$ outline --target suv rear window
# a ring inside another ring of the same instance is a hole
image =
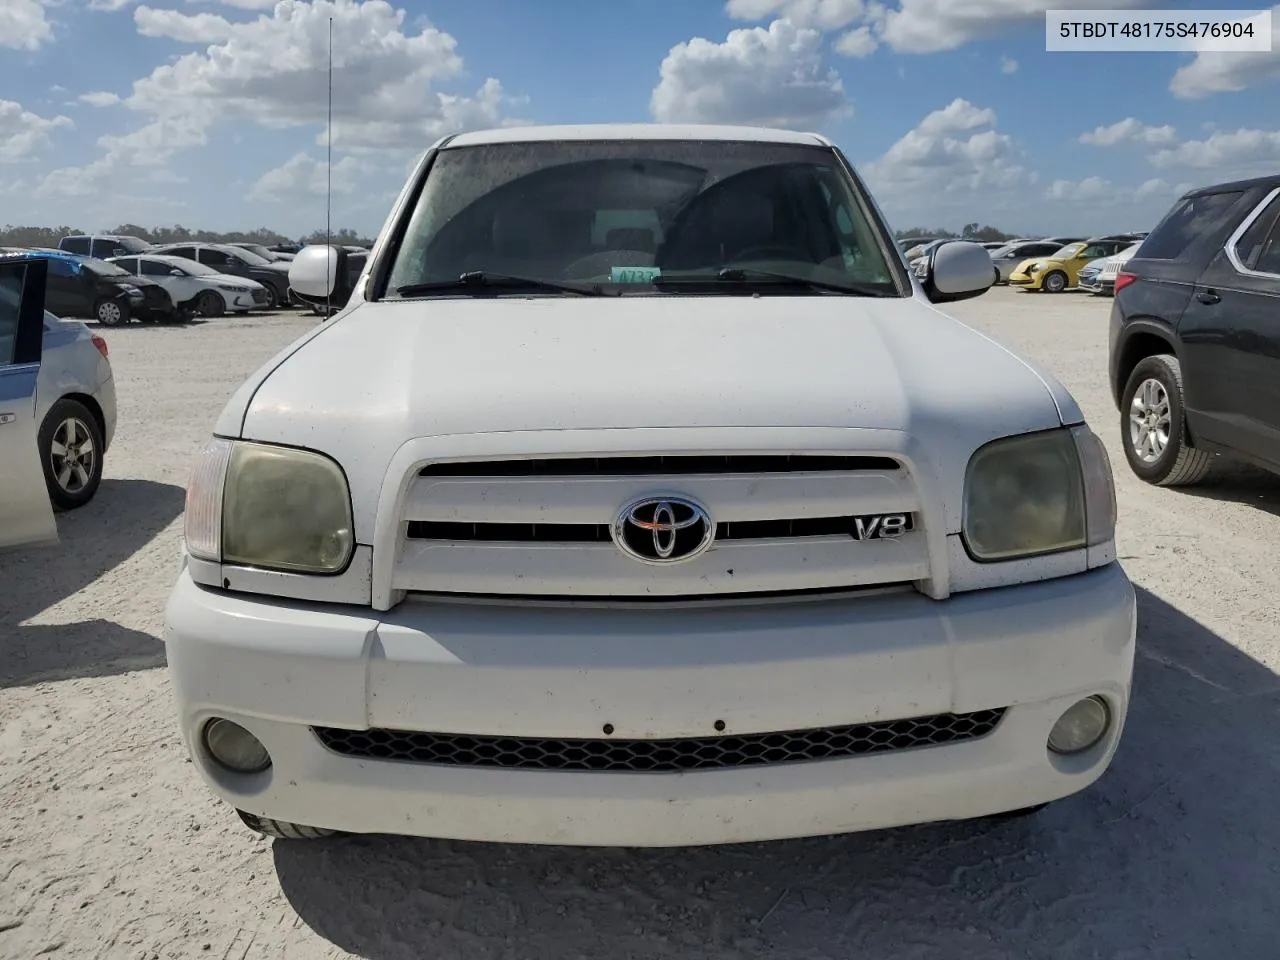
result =
[[[88,254],[90,251],[90,245],[91,239],[87,236],[74,236],[63,238],[59,244],[60,248],[66,251],[75,253]]]
[[[1136,255],[1141,259],[1173,260],[1178,258],[1197,237],[1213,230],[1227,212],[1243,194],[1243,190],[1190,196],[1180,199],[1143,242]]]

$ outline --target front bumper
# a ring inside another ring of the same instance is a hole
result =
[[[1039,275],[1032,275],[1020,272],[1016,272],[1011,274],[1008,281],[1010,285],[1034,289],[1038,289],[1040,285],[1043,274]]]
[[[962,594],[940,602],[911,593],[857,598],[622,607],[409,601],[388,612],[238,596],[197,586],[184,569],[165,613],[167,652],[183,734],[200,774],[216,794],[246,812],[358,833],[388,833],[507,842],[634,846],[678,846],[810,836],[979,816],[1057,799],[1085,788],[1102,774],[1114,753],[1127,711],[1135,634],[1134,592],[1119,565],[1042,583]],[[529,737],[604,738],[604,724],[620,739],[708,737],[719,720],[726,735],[791,730],[1008,707],[996,730],[979,739],[848,758],[670,773],[551,771],[416,763],[338,755],[322,745],[310,726]],[[212,763],[199,731],[214,716],[231,718],[257,735],[273,756],[273,767],[258,775],[234,774]],[[1114,721],[1103,741],[1082,755],[1061,758],[1045,748],[1049,730],[1068,705],[1094,693],[1107,699]]]

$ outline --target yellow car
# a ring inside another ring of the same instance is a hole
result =
[[[1025,260],[1015,268],[1009,279],[1010,285],[1030,290],[1041,290],[1051,293],[1058,293],[1077,285],[1080,270],[1093,259],[1112,256],[1135,243],[1135,238],[1128,236],[1110,236],[1067,244],[1049,256]]]

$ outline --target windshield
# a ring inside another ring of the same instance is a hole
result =
[[[130,253],[140,253],[149,249],[152,245],[138,238],[131,236],[120,236],[110,238],[111,244]]]
[[[1060,259],[1071,259],[1084,249],[1085,244],[1077,242],[1065,245],[1050,255],[1051,258]]]
[[[514,143],[445,149],[436,157],[390,273],[387,296],[417,285],[448,284],[464,274],[487,273],[552,283],[596,285],[610,293],[659,295],[680,290],[664,281],[682,276],[713,277],[728,267],[773,273],[880,295],[901,296],[881,246],[892,242],[879,236],[862,199],[829,148],[763,143],[627,140]],[[717,284],[711,293],[749,295],[759,290],[753,284]],[[457,291],[441,290],[433,295],[457,295]],[[545,295],[569,295],[548,288]]]
[[[256,244],[246,244],[242,245],[237,245],[240,250],[248,253],[251,256],[246,258],[248,262],[255,263],[252,257],[256,257],[263,262],[272,262],[276,259],[267,249],[265,246]]]
[[[232,247],[229,251],[251,266],[261,266],[270,264],[272,261],[259,255],[251,250],[241,247]]]
[[[133,276],[117,265],[95,258],[82,258],[80,262],[83,268],[100,276],[110,277]]]
[[[195,261],[189,261],[181,263],[175,263],[166,261],[165,266],[183,270],[187,275],[198,276],[214,275],[220,272],[209,266]]]

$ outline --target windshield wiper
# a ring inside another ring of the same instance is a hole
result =
[[[741,284],[753,286],[780,286],[829,293],[870,297],[891,297],[896,295],[881,289],[866,285],[843,282],[839,283],[764,270],[736,268],[723,268],[714,273],[662,275],[653,279],[653,284],[660,287],[693,286],[724,283]]]
[[[396,293],[403,297],[415,297],[437,292],[460,291],[480,293],[512,292],[522,290],[552,291],[587,296],[600,296],[605,295],[598,284],[579,284],[481,271],[470,271],[460,274],[456,279],[425,282],[405,285],[396,288]]]

